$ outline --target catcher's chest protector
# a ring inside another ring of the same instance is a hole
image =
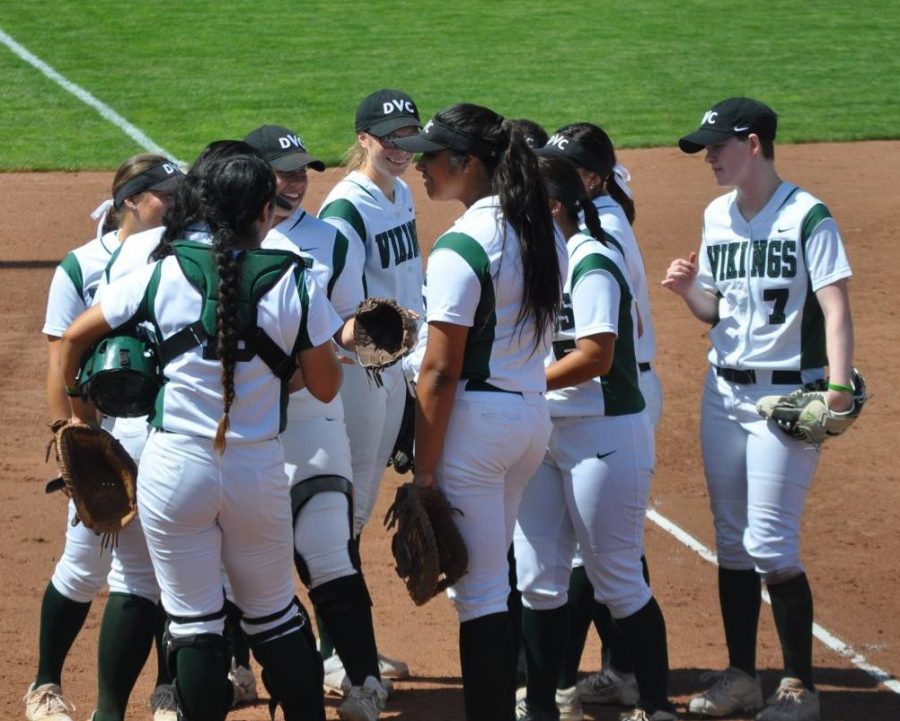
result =
[[[257,304],[262,296],[271,289],[298,260],[298,256],[286,251],[265,249],[245,250],[241,264],[238,294],[238,319],[236,331],[240,337],[249,337],[257,328]],[[186,278],[203,297],[203,307],[200,320],[207,335],[214,338],[216,331],[216,312],[219,277],[214,249],[206,244],[189,241],[180,241],[173,245],[179,265]]]

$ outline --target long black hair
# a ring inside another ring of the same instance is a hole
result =
[[[157,260],[172,253],[171,243],[183,239],[187,228],[194,223],[203,222],[200,192],[201,181],[211,165],[217,160],[239,156],[259,156],[258,152],[251,146],[243,141],[233,140],[218,140],[210,143],[201,151],[188,172],[171,196],[169,203],[163,217],[164,232],[159,244],[151,255],[151,260]]]
[[[546,331],[554,326],[561,300],[562,282],[555,242],[555,229],[544,184],[540,182],[536,156],[527,143],[521,128],[488,108],[472,104],[456,104],[436,114],[435,120],[453,130],[480,141],[477,152],[472,151],[481,161],[488,175],[491,193],[498,196],[505,221],[515,229],[518,238],[523,270],[523,299],[516,323],[520,325],[532,318],[537,328],[535,348]],[[465,160],[465,154],[450,150],[451,162],[458,166]]]
[[[591,155],[592,167],[586,168],[597,173],[603,185],[592,190],[591,197],[607,194],[621,206],[629,223],[633,225],[636,215],[635,203],[625,192],[618,182],[615,173],[617,162],[614,146],[608,134],[600,127],[587,121],[567,125],[557,130],[556,134],[566,136],[581,145]]]
[[[538,161],[540,171],[545,183],[549,197],[560,202],[570,222],[577,227],[579,223],[579,215],[583,212],[584,222],[591,236],[605,244],[604,234],[596,208],[589,198],[574,163],[562,156],[553,155],[551,156],[539,156]]]
[[[217,301],[216,347],[222,367],[223,415],[219,422],[215,438],[215,448],[221,454],[225,449],[225,436],[230,426],[229,413],[235,398],[234,378],[238,337],[238,310],[240,271],[245,250],[257,247],[262,239],[260,229],[257,223],[266,207],[274,204],[276,183],[274,173],[266,161],[254,155],[239,155],[210,161],[197,185],[200,213],[211,230],[219,279]]]

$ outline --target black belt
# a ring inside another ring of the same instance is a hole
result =
[[[651,370],[651,364],[648,362],[643,362],[639,363],[639,368],[640,372],[647,372]]]
[[[742,384],[753,384],[757,382],[755,370],[751,369],[743,370],[720,367],[716,366],[716,375],[731,383]],[[800,371],[794,371],[774,370],[772,373],[772,384],[777,385],[803,385],[802,377]]]
[[[501,389],[483,380],[472,379],[468,379],[465,386],[465,390],[469,391],[490,392],[495,392],[515,394],[521,396],[522,392]]]

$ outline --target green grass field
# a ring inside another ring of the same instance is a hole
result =
[[[779,141],[882,139],[900,137],[900,15],[893,0],[750,3],[731,0],[613,0],[575,4],[533,0],[484,0],[364,2],[357,0],[182,0],[178,2],[125,4],[108,0],[0,0],[0,28],[67,78],[87,90],[181,160],[190,160],[211,139],[240,136],[261,123],[282,123],[301,133],[311,150],[333,165],[353,139],[353,112],[360,98],[381,86],[401,87],[414,96],[424,115],[461,100],[486,104],[509,116],[529,116],[551,129],[569,121],[590,120],[605,126],[619,147],[668,145],[693,127],[710,103],[736,93],[760,97],[781,113]],[[112,168],[139,147],[121,131],[4,47],[0,45],[0,170]]]

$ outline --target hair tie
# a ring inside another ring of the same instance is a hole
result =
[[[631,179],[630,173],[626,167],[620,164],[616,164],[613,170],[613,176],[616,182],[629,199],[633,199],[633,193],[628,183]]]
[[[108,215],[114,204],[112,199],[106,199],[91,212],[90,217],[94,220],[98,221],[96,238],[101,238],[103,234],[103,226]]]

